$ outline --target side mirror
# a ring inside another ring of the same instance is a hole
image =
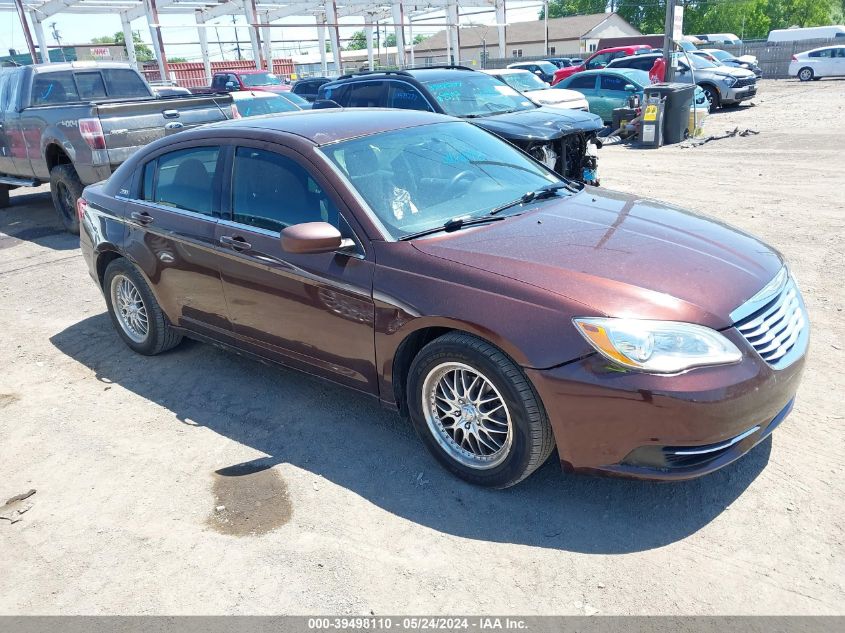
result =
[[[311,254],[331,252],[341,249],[343,242],[341,234],[336,227],[326,222],[308,222],[289,226],[282,230],[280,239],[282,248],[286,253]]]
[[[540,70],[536,70],[535,69],[534,74],[538,76],[542,76],[543,74],[544,73]]]
[[[636,87],[632,84],[626,84],[624,88],[624,90],[628,92],[632,92],[632,93],[637,91]]]

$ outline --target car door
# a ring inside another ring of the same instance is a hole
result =
[[[14,174],[13,168],[12,147],[11,137],[8,135],[7,128],[9,116],[9,111],[7,107],[9,100],[9,87],[12,77],[11,72],[0,72],[0,174]]]
[[[599,77],[599,83],[598,90],[595,101],[595,110],[592,103],[590,103],[590,111],[600,116],[604,122],[612,121],[613,116],[612,113],[615,108],[626,107],[629,94],[624,88],[629,82],[624,76],[613,73],[602,73]]]
[[[833,49],[833,56],[831,59],[831,74],[834,76],[845,76],[845,47],[840,47]]]
[[[378,393],[374,349],[374,304],[372,298],[373,262],[354,232],[341,199],[314,166],[300,154],[276,144],[242,142],[234,149],[231,176],[226,196],[230,207],[230,219],[219,222],[216,239],[226,248],[220,268],[233,330],[244,346],[254,352],[370,393]],[[350,249],[331,253],[305,254],[286,253],[281,247],[280,230],[289,225],[321,221],[332,223],[350,240]]]
[[[587,100],[590,107],[590,113],[594,112],[593,105],[597,98],[596,87],[597,77],[593,74],[588,74],[580,73],[575,75],[564,85],[558,84],[558,87],[574,90],[583,94]]]
[[[193,141],[154,155],[140,168],[126,204],[127,240],[127,253],[145,273],[160,305],[174,324],[203,333],[217,335],[231,331],[218,266],[219,249],[216,240],[216,226],[220,217],[222,178],[226,155],[220,145],[212,141],[203,142]]]

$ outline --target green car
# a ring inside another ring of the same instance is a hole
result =
[[[582,93],[588,101],[591,113],[599,115],[606,124],[612,123],[612,113],[614,109],[628,106],[629,98],[633,95],[638,95],[642,103],[645,88],[651,84],[647,71],[632,69],[599,69],[579,72],[554,85],[551,89],[568,89],[577,91]]]

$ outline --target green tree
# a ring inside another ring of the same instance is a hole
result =
[[[346,49],[344,50],[359,50],[366,49],[367,45],[366,35],[364,31],[361,30],[354,32],[347,42]]]
[[[394,47],[397,45],[395,33],[390,33],[385,37],[383,45],[386,47]]]
[[[149,46],[142,42],[139,32],[133,32],[133,40],[135,48],[137,60],[141,62],[150,61],[154,59],[153,53]],[[125,45],[125,40],[124,33],[120,31],[111,36],[107,36],[95,37],[90,41],[94,44],[100,44]]]
[[[608,0],[551,0],[548,4],[549,10],[549,18],[556,18],[577,15],[585,15],[605,12],[608,8]],[[544,19],[544,9],[540,9],[539,20]]]

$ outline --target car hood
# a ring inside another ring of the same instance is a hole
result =
[[[470,119],[473,123],[486,130],[510,140],[553,140],[575,132],[589,132],[601,129],[603,125],[600,117],[586,112],[575,110],[565,111],[540,107],[539,108],[509,113],[488,116]]]
[[[726,75],[735,77],[738,79],[746,78],[755,76],[753,72],[747,69],[740,67],[723,65],[716,68],[706,70],[715,74],[724,76]]]
[[[602,189],[588,188],[577,195],[543,201],[525,213],[505,220],[411,242],[417,249],[427,254],[523,282],[582,304],[585,314],[687,321],[721,329],[731,326],[730,313],[766,285],[784,264],[775,250],[749,235],[718,222],[669,205]]]
[[[257,86],[249,88],[251,90],[271,92],[275,93],[286,92],[290,92],[291,88],[289,85],[266,85],[262,86]]]

